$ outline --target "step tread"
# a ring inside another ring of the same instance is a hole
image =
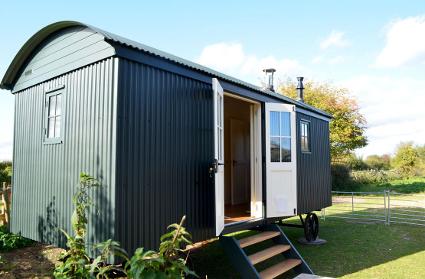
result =
[[[253,265],[268,259],[274,256],[282,253],[292,248],[288,245],[283,244],[279,244],[263,250],[253,254],[248,257]]]
[[[302,261],[298,259],[287,259],[266,269],[261,272],[260,273],[260,278],[265,279],[272,279],[299,265],[303,262]]]
[[[239,240],[239,246],[242,248],[244,248],[251,245],[267,240],[277,236],[280,235],[280,232],[276,231],[265,231],[252,236],[247,237]]]

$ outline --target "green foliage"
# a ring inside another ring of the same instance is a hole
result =
[[[29,239],[23,237],[19,235],[8,232],[6,226],[1,226],[0,229],[0,251],[10,251],[14,249],[26,247],[32,245],[33,241]]]
[[[351,176],[354,181],[354,182],[362,184],[378,184],[390,182],[390,181],[403,178],[402,177],[402,176],[398,171],[394,170],[382,170],[370,169],[372,170],[352,171]]]
[[[372,155],[368,156],[365,160],[365,164],[367,165],[369,169],[378,170],[389,170],[390,168],[391,159],[390,155],[386,154],[381,156],[379,155]]]
[[[332,190],[338,190],[342,191],[347,190],[352,190],[353,186],[353,181],[351,178],[351,172],[348,166],[343,164],[334,164],[331,166],[332,186]]]
[[[354,150],[366,146],[367,142],[367,138],[364,134],[366,126],[366,121],[364,117],[359,111],[359,107],[356,100],[348,94],[348,90],[344,88],[339,88],[326,83],[321,84],[312,82],[305,83],[304,99],[307,104],[314,106],[325,111],[333,116],[330,126],[330,133],[331,155],[333,161],[338,162],[350,154]],[[279,86],[279,92],[291,98],[296,98],[296,82],[289,80]]]
[[[9,184],[11,183],[12,171],[12,162],[6,161],[2,162],[0,162],[0,183],[3,182],[5,182]]]
[[[75,208],[71,218],[71,222],[74,233],[74,236],[70,236],[66,232],[62,230],[67,239],[67,247],[69,248],[61,257],[62,263],[56,267],[54,274],[55,278],[90,278],[90,266],[89,264],[90,260],[86,252],[85,236],[87,228],[87,212],[89,208],[93,203],[88,191],[93,188],[96,188],[101,185],[92,177],[86,174],[82,173],[80,175],[80,181],[78,185],[77,190],[73,197],[72,201]]]
[[[412,142],[406,142],[400,143],[397,148],[396,153],[392,162],[394,167],[402,173],[405,177],[411,177],[415,175],[418,168],[418,164],[420,163],[420,159],[418,151],[414,147]]]
[[[345,163],[349,169],[354,170],[365,170],[369,168],[369,167],[362,158],[363,157],[357,156],[353,153],[348,156],[347,155],[346,163]]]
[[[99,243],[94,245],[94,248],[100,252],[100,255],[94,260],[90,266],[90,274],[93,276],[95,273],[97,279],[108,279],[112,273],[125,274],[125,272],[120,266],[110,265],[106,264],[108,260],[113,256],[117,256],[122,258],[128,262],[128,255],[126,251],[120,247],[119,243],[110,239],[106,241],[101,243]]]
[[[94,249],[100,254],[90,264],[90,259],[86,252],[86,244],[85,239],[88,219],[87,218],[88,209],[94,205],[92,199],[89,194],[90,190],[98,188],[100,185],[97,180],[90,176],[82,173],[80,176],[80,181],[75,194],[72,200],[75,208],[71,218],[72,227],[74,232],[73,236],[68,235],[65,231],[62,231],[67,239],[67,245],[68,249],[61,257],[62,262],[56,268],[54,272],[55,278],[65,279],[74,278],[90,278],[103,279],[114,278],[118,275],[126,275],[130,278],[182,278],[189,275],[194,276],[197,275],[186,266],[186,259],[182,247],[186,244],[191,244],[190,240],[191,236],[183,226],[185,219],[184,216],[179,224],[173,224],[168,227],[169,231],[160,238],[161,242],[159,252],[151,251],[146,251],[142,248],[137,249],[133,257],[129,258],[125,250],[121,248],[119,243],[110,239],[102,243],[94,244]],[[120,266],[108,264],[106,263],[113,257],[121,257],[126,261],[125,269]]]
[[[161,243],[159,248],[159,252],[153,251],[146,251],[142,248],[138,248],[133,256],[126,265],[127,273],[129,278],[139,279],[140,278],[183,278],[190,275],[197,277],[195,273],[186,266],[186,260],[182,257],[184,252],[181,248],[186,244],[191,244],[190,240],[191,236],[183,226],[185,219],[185,215],[179,224],[173,224],[168,227],[170,231],[160,237]]]

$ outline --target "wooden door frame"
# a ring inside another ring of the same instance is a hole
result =
[[[232,94],[225,91],[224,96],[241,100],[248,103],[250,106],[250,174],[250,181],[251,193],[250,202],[251,216],[257,218],[265,218],[265,209],[263,188],[262,147],[262,118],[261,103],[259,102]],[[236,224],[234,223],[224,225],[226,226]],[[252,215],[256,213],[256,217]]]

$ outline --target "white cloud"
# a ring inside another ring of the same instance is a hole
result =
[[[345,61],[344,57],[340,56],[336,56],[328,58],[328,57],[321,55],[320,55],[313,58],[312,61],[313,64],[325,64],[334,65],[343,63]]]
[[[341,83],[342,86],[349,88],[352,93],[359,101],[361,111],[365,116],[368,122],[368,127],[366,134],[370,141],[368,146],[358,151],[361,155],[380,154],[393,152],[398,143],[402,141],[414,141],[419,144],[425,144],[425,110],[422,108],[425,103],[425,81],[411,78],[398,78],[375,76],[358,76]]]
[[[200,64],[242,79],[259,85],[264,77],[263,69],[268,68],[274,68],[277,70],[276,75],[276,81],[279,77],[290,76],[295,76],[304,70],[298,61],[290,58],[278,58],[272,55],[261,57],[259,57],[253,54],[247,54],[244,50],[242,44],[238,43],[221,42],[204,47],[200,55],[196,60]]]
[[[349,46],[349,44],[348,40],[346,40],[344,32],[334,31],[332,31],[320,44],[320,48],[322,49],[326,49],[332,47],[345,47]]]
[[[375,64],[376,67],[390,68],[394,68],[416,61],[421,64],[425,59],[425,15],[423,16],[411,17],[394,21],[387,27],[386,38],[386,44],[376,59]]]

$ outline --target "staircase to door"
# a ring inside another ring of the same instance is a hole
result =
[[[220,240],[228,256],[235,268],[243,278],[259,278],[270,279],[275,278],[285,273],[290,273],[295,276],[302,273],[309,274],[313,274],[313,272],[286,236],[278,225],[272,224],[256,227],[256,234],[250,236],[239,240],[232,236],[220,236]]]

